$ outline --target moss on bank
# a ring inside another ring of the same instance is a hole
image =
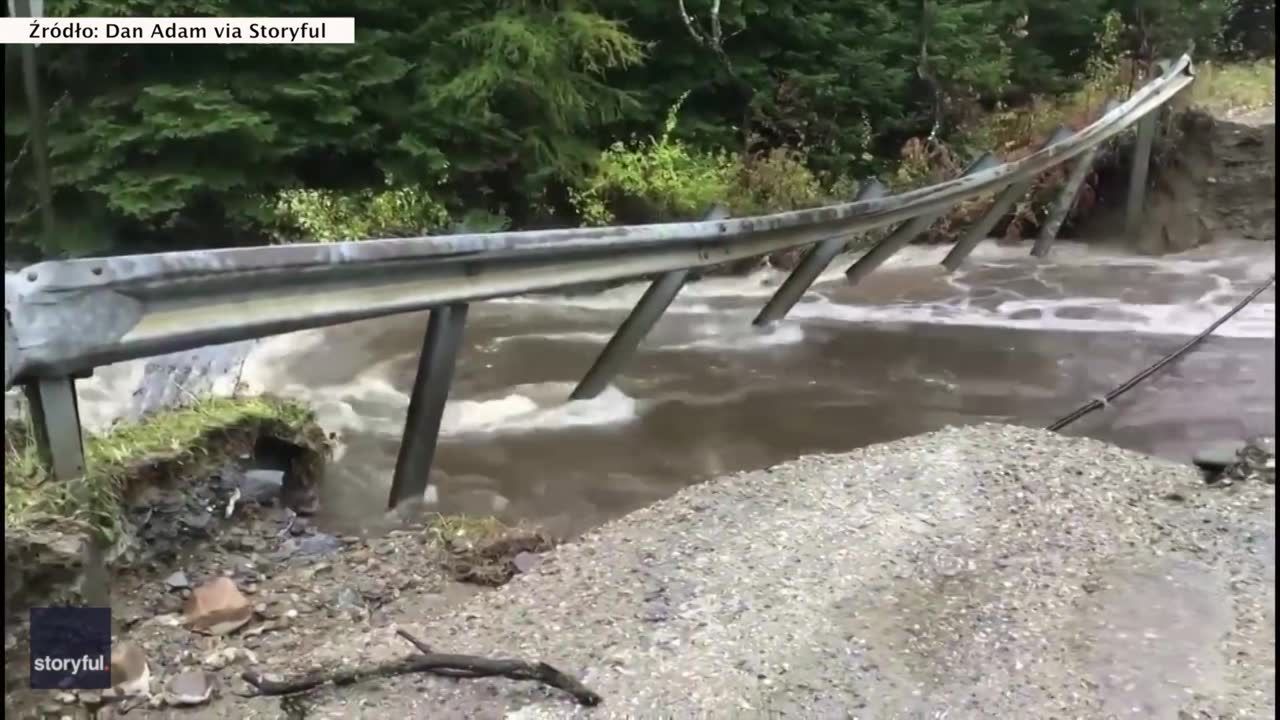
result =
[[[296,444],[322,457],[328,445],[310,410],[292,401],[263,396],[228,398],[213,397],[200,399],[187,406],[158,412],[131,423],[118,425],[103,434],[85,438],[86,474],[82,481],[67,483],[54,482],[46,478],[28,428],[7,426],[5,457],[5,525],[10,536],[44,528],[94,533],[113,543],[120,534],[122,501],[142,486],[194,479],[213,467],[252,450],[257,437],[268,435]]]

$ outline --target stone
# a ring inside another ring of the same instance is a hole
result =
[[[203,704],[213,696],[214,688],[214,680],[208,673],[202,670],[188,670],[173,677],[168,684],[166,695],[166,699],[169,704],[177,706],[186,706]]]
[[[241,501],[262,505],[272,505],[279,499],[283,485],[284,475],[283,471],[268,469],[251,469],[245,471],[240,478],[239,488],[241,492]]]
[[[334,608],[341,610],[362,610],[364,607],[364,601],[362,595],[357,591],[348,587],[343,587],[336,593],[334,601]]]
[[[1222,472],[1222,483],[1232,480],[1247,481],[1260,480],[1270,484],[1275,483],[1274,444],[1274,437],[1259,437],[1251,439],[1240,449],[1234,462]]]
[[[208,528],[212,521],[212,517],[209,512],[201,508],[194,508],[180,516],[180,521],[197,535],[203,535]]]
[[[145,654],[141,647],[129,641],[113,642],[110,663],[111,686],[114,692],[125,696],[146,695],[150,693],[150,680],[149,665]]]
[[[341,540],[334,536],[323,533],[318,533],[286,544],[286,552],[292,555],[315,557],[333,554],[343,548],[343,544]]]
[[[515,555],[512,561],[517,571],[521,573],[528,573],[540,563],[541,557],[535,553],[525,552],[520,552]]]
[[[202,665],[211,670],[220,670],[243,659],[250,665],[257,663],[256,655],[251,651],[242,648],[232,647],[225,647],[207,655],[202,661]]]
[[[1224,440],[1205,446],[1195,453],[1193,457],[1193,463],[1204,470],[1213,471],[1221,471],[1236,462],[1238,453],[1245,445],[1243,441],[1229,440]]]
[[[164,583],[171,590],[189,589],[191,585],[188,576],[182,571],[177,571],[166,577]]]
[[[238,629],[247,623],[253,616],[253,608],[247,599],[240,591],[232,579],[224,576],[210,581],[196,588],[187,600],[184,610],[184,623],[193,631],[215,635],[222,635]]]

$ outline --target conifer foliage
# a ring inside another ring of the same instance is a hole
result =
[[[297,230],[340,215],[324,237],[351,231],[414,233],[447,231],[455,218],[488,216],[496,228],[600,221],[582,216],[583,192],[602,197],[601,166],[614,173],[642,139],[661,135],[664,148],[713,162],[715,178],[755,198],[820,196],[816,191],[877,170],[909,137],[948,136],[967,115],[1078,86],[1110,12],[1123,18],[1125,55],[1141,61],[1184,52],[1274,53],[1274,36],[1273,3],[1256,0],[361,0],[67,0],[46,3],[47,14],[67,16],[356,16],[355,45],[52,45],[37,49],[57,222],[53,235],[41,234],[26,103],[16,46],[6,46],[6,248],[35,257],[217,246],[265,241],[287,220]],[[774,164],[801,193],[757,185]],[[382,217],[403,206],[409,219]],[[678,124],[667,116],[682,99]]]

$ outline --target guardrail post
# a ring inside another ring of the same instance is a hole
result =
[[[1012,205],[1029,191],[1034,183],[1034,178],[1008,186],[999,194],[988,212],[961,237],[942,263],[948,272],[955,272],[972,251],[986,238],[997,223],[1009,210]],[[1040,149],[1046,148],[1071,136],[1071,130],[1060,125]]]
[[[4,314],[4,340],[5,362],[5,391],[10,389],[17,374],[22,365],[19,355],[20,351],[14,330],[10,312],[7,307]]]
[[[84,445],[74,378],[70,377],[40,378],[25,385],[24,389],[28,402],[38,456],[43,466],[55,481],[72,481],[83,477],[85,472]]]
[[[591,399],[599,395],[617,373],[624,362],[638,347],[640,343],[665,312],[688,279],[689,269],[681,269],[665,273],[653,281],[631,312],[611,338],[586,374],[570,395],[571,400]],[[704,216],[705,221],[724,219],[728,217],[727,210],[718,205]]]
[[[688,279],[688,269],[666,272],[652,283],[628,316],[609,341],[587,373],[571,394],[571,400],[591,399],[599,395],[617,373],[624,361],[638,348],[639,344],[660,318]]]
[[[461,303],[436,307],[431,310],[409,405],[389,498],[389,508],[393,509],[402,501],[422,497],[429,485],[429,475],[438,441],[442,416],[449,392],[461,340],[465,327],[468,305]]]
[[[884,263],[893,255],[948,212],[949,208],[938,212],[932,212],[906,221],[897,227],[889,236],[879,242],[847,269],[846,276],[851,285],[860,281]],[[998,164],[991,153],[985,153],[972,162],[963,170],[962,177],[985,170]]]
[[[800,299],[822,272],[845,247],[850,239],[845,236],[827,238],[812,246],[753,321],[754,326],[764,325],[782,319]],[[888,190],[877,178],[871,178],[860,187],[855,197],[855,202],[880,198],[887,194]]]
[[[1083,154],[1072,168],[1065,183],[1049,213],[1033,246],[1031,254],[1038,258],[1047,257],[1063,223],[1075,205],[1081,188],[1092,168],[1095,158],[1103,146],[1098,144]],[[1104,114],[1117,107],[1119,103],[1110,99],[1105,106]]]
[[[1154,138],[1156,131],[1159,109],[1157,108],[1137,122],[1137,137],[1127,199],[1125,222],[1126,233],[1131,234],[1137,231],[1142,218],[1146,186]]]

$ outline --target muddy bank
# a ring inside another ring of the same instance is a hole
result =
[[[1221,239],[1275,241],[1275,212],[1274,107],[1240,114],[1216,116],[1193,108],[1167,119],[1154,152],[1142,223],[1136,236],[1124,238],[1133,247],[1146,254],[1163,254],[1183,251]],[[1131,163],[1131,146],[1097,174],[1095,194],[1100,206],[1095,213],[1081,217],[1076,237],[1108,241],[1125,235],[1124,216]]]
[[[110,716],[140,703],[155,710],[215,698],[246,664],[286,662],[337,631],[355,626],[382,627],[404,616],[503,584],[532,565],[556,541],[533,528],[506,526],[491,519],[436,516],[413,531],[398,531],[374,541],[319,531],[309,518],[315,510],[315,485],[329,452],[328,440],[307,409],[272,398],[204,399],[192,405],[150,415],[88,440],[89,476],[75,485],[110,487],[115,502],[109,507],[67,503],[38,473],[16,422],[6,431],[6,714],[18,718]],[[55,693],[29,691],[26,608],[61,604],[111,606],[113,629],[113,678],[120,690]],[[92,536],[112,541],[102,565],[88,551]]]
[[[123,425],[86,441],[87,476],[67,484],[46,479],[27,434],[25,418],[6,416],[5,481],[5,623],[7,651],[25,643],[27,608],[68,603],[100,605],[112,601],[107,593],[122,590],[112,578],[170,561],[218,532],[230,516],[214,511],[243,496],[264,499],[305,512],[314,502],[315,486],[328,449],[326,438],[306,410],[281,399],[261,398],[243,401],[211,400],[153,415],[145,422]],[[252,462],[275,467],[253,485],[238,467]],[[21,684],[27,673],[8,666],[6,690]],[[7,663],[14,662],[14,654],[6,652]]]

